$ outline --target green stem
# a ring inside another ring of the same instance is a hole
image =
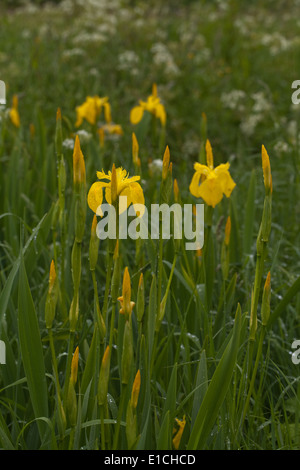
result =
[[[108,300],[109,292],[111,281],[113,258],[113,253],[109,252],[108,255],[108,261],[107,270],[106,281],[104,299],[102,311],[103,319],[105,323],[106,321],[106,317],[108,305]]]
[[[117,450],[118,442],[119,438],[119,434],[122,416],[123,416],[123,412],[125,400],[127,389],[127,384],[122,384],[121,396],[119,406],[117,420],[115,432],[113,442],[113,450]]]
[[[74,440],[75,433],[75,429],[76,428],[72,427],[70,432],[70,436],[69,447],[68,446],[69,450],[73,450]]]
[[[253,390],[258,367],[262,352],[263,340],[264,340],[265,332],[265,327],[263,324],[261,331],[256,358],[249,388],[243,412],[242,421],[241,425],[243,425],[243,423],[247,413],[251,397]]]

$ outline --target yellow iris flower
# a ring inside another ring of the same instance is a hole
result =
[[[194,165],[195,172],[189,187],[189,189],[192,195],[198,198],[202,198],[207,205],[214,207],[222,200],[224,194],[229,198],[236,184],[233,180],[228,170],[229,170],[230,164],[229,163],[221,164],[214,168],[213,165],[213,158],[210,144],[208,140],[206,146],[207,160],[207,165],[196,163]]]
[[[20,126],[20,118],[18,110],[18,99],[17,95],[14,95],[13,98],[12,108],[10,109],[9,114],[11,121],[15,127],[19,128]]]
[[[98,96],[88,96],[85,102],[79,106],[76,107],[77,120],[76,121],[75,126],[78,127],[81,125],[84,119],[90,123],[91,125],[95,124],[103,108],[106,117],[110,116],[111,108],[110,110],[110,105],[108,102],[108,97],[104,97],[102,98]]]
[[[152,90],[152,94],[148,97],[146,101],[139,100],[139,105],[133,108],[130,113],[130,120],[132,124],[138,124],[143,117],[145,110],[152,114],[157,118],[160,119],[162,126],[166,126],[166,111],[157,94],[157,88],[154,83]]]
[[[127,209],[132,202],[133,205],[140,204],[144,205],[144,195],[143,190],[138,182],[140,180],[140,176],[129,177],[127,171],[121,167],[117,168],[113,165],[113,169],[106,174],[104,171],[98,171],[97,176],[99,180],[109,180],[107,181],[100,181],[93,184],[90,189],[88,195],[88,204],[92,211],[102,216],[101,210],[97,208],[102,205],[103,198],[103,188],[105,188],[105,198],[108,204],[112,204],[114,197],[112,199],[112,192],[118,197],[123,196],[127,196],[127,207],[118,208],[120,213]]]

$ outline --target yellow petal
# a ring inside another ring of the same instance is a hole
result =
[[[145,202],[143,190],[139,183],[135,182],[133,182],[126,186],[123,190],[120,195],[123,196],[127,196],[127,208],[132,203],[135,208],[136,203],[144,206]],[[144,212],[144,210],[140,211],[139,210],[137,216],[143,216]],[[137,212],[137,207],[136,210]]]
[[[144,111],[142,107],[141,106],[137,106],[133,108],[130,113],[130,120],[132,124],[136,124],[140,122],[143,116]]]
[[[213,169],[214,165],[213,156],[212,148],[209,140],[207,138],[206,145],[206,154],[207,166],[211,169]]]
[[[97,213],[100,215],[103,215],[101,210],[99,208],[98,213],[97,210],[102,203],[103,199],[103,193],[102,189],[107,185],[107,183],[99,182],[95,182],[91,187],[88,194],[87,201],[90,208],[94,213]]]
[[[111,107],[109,103],[107,102],[106,102],[103,104],[104,108],[104,112],[105,120],[107,123],[111,123],[112,120],[111,115]]]
[[[219,171],[216,171],[221,165],[214,170],[214,171],[217,177],[217,183],[220,187],[222,191],[226,196],[226,197],[230,197],[231,194],[236,184],[233,180],[228,170],[219,169]]]
[[[159,118],[163,127],[164,126],[166,125],[166,114],[164,106],[162,104],[158,104],[156,108],[156,114],[157,118]]]
[[[198,196],[199,197],[200,197],[205,201],[207,205],[214,207],[222,200],[223,196],[223,192],[221,187],[218,183],[216,178],[207,178],[204,182],[203,181],[199,187]]]
[[[192,180],[189,187],[189,190],[192,195],[196,197],[200,197],[199,195],[199,191],[200,187],[199,184],[201,176],[201,173],[199,172],[195,172],[192,178]]]
[[[269,156],[263,144],[262,146],[262,164],[264,179],[264,184],[267,191],[271,190],[270,191],[272,192],[272,177],[271,172],[270,161]]]
[[[17,109],[13,108],[9,111],[10,118],[14,126],[18,128],[20,127],[20,119],[19,114]]]
[[[226,222],[225,231],[225,243],[228,247],[230,241],[231,225],[231,219],[229,215]]]
[[[111,180],[111,172],[108,174],[106,174],[103,170],[101,171],[97,171],[97,178],[101,180],[102,179],[106,179]]]
[[[139,145],[135,134],[133,131],[132,136],[132,157],[134,164],[138,164],[139,156],[138,158],[139,150]]]

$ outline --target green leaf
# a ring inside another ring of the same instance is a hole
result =
[[[157,449],[162,450],[170,450],[171,448],[171,443],[170,422],[170,411],[167,411],[164,417],[157,439]]]
[[[162,415],[162,421],[163,421],[167,412],[170,412],[172,418],[175,413],[176,406],[177,384],[177,365],[176,362],[173,368],[170,380],[167,393]]]
[[[21,256],[19,256],[14,263],[9,275],[2,290],[0,297],[0,329],[1,327],[1,320],[2,316],[6,310],[11,294],[14,283],[15,278],[19,270],[21,260]],[[44,237],[50,228],[49,221],[51,220],[51,216],[52,210],[47,214],[45,214],[38,224],[33,230],[32,233],[24,247],[22,251],[22,256],[24,256],[31,244],[34,239],[35,241],[39,231],[43,228],[45,228],[45,232]]]
[[[235,365],[240,341],[241,319],[241,309],[239,304],[236,314],[235,321],[231,338],[226,348],[214,373],[205,395],[198,413],[188,442],[187,449],[192,450],[201,449],[205,448],[206,440],[211,431],[216,419],[221,406],[224,400],[229,387],[232,375]]]
[[[292,299],[300,290],[300,278],[299,276],[296,280],[288,290],[271,315],[268,323],[267,328],[271,328],[270,327],[279,317],[282,313],[286,310],[287,306]]]
[[[149,364],[152,355],[156,351],[152,352],[154,338],[155,326],[155,322],[157,310],[157,288],[156,277],[157,276],[153,275],[150,291],[149,299],[148,314],[148,325],[147,323],[148,329],[147,334],[149,358]]]
[[[47,388],[43,352],[38,321],[31,293],[29,286],[23,258],[21,257],[20,271],[19,276],[18,301],[18,323],[20,347],[22,359],[31,401],[34,413],[36,419],[41,418],[48,418]],[[42,443],[45,436],[45,427],[44,422],[39,419],[37,424],[39,429],[40,436]]]
[[[99,337],[98,332],[98,327],[96,324],[95,326],[92,339],[83,373],[81,385],[81,390],[83,395],[84,395],[95,374],[96,358],[96,354],[98,353],[99,355],[98,346],[98,341]],[[96,379],[96,384],[97,382],[97,377]]]

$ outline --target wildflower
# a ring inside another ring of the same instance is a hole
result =
[[[104,97],[102,98],[98,96],[93,96],[95,97],[88,96],[85,102],[76,108],[77,119],[75,125],[77,128],[81,125],[84,119],[90,123],[91,125],[95,124],[103,108],[106,115],[110,115],[110,105],[108,102],[108,97]]]
[[[12,108],[10,109],[9,114],[11,121],[15,127],[19,128],[20,126],[20,118],[18,110],[18,99],[17,95],[14,95],[13,98]]]
[[[230,241],[231,225],[231,219],[229,215],[226,222],[225,231],[225,245],[228,246]]]
[[[130,120],[132,124],[138,124],[143,117],[145,110],[150,113],[154,115],[155,117],[159,119],[163,127],[166,125],[166,114],[165,109],[158,96],[157,95],[157,88],[155,83],[152,89],[152,94],[148,97],[146,102],[141,100],[139,101],[139,105],[134,107],[131,111],[130,116]]]
[[[199,198],[201,197],[209,206],[215,207],[222,199],[224,194],[229,198],[236,184],[233,180],[228,170],[229,170],[230,163],[221,164],[214,168],[213,165],[213,156],[209,140],[206,144],[207,166],[196,162],[194,165],[195,173],[192,179],[189,189],[192,195]]]
[[[167,146],[165,151],[163,159],[162,172],[162,179],[165,180],[167,178],[170,165],[170,154],[169,147]]]
[[[108,180],[108,182],[102,181],[94,183],[91,187],[88,194],[88,204],[91,210],[102,215],[102,210],[98,207],[102,205],[103,195],[102,189],[105,188],[105,198],[108,204],[112,204],[114,200],[114,186],[112,177],[114,172],[116,176],[116,197],[127,196],[127,208],[120,208],[120,213],[128,208],[131,203],[134,205],[136,204],[140,204],[144,205],[144,196],[143,191],[138,181],[140,180],[140,176],[129,177],[127,171],[121,167],[117,168],[113,165],[113,170],[108,172],[107,175],[103,170],[96,173],[99,180]]]
[[[173,444],[176,450],[178,450],[186,422],[185,415],[182,420],[180,420],[176,418],[176,422],[179,427],[173,439]]]

